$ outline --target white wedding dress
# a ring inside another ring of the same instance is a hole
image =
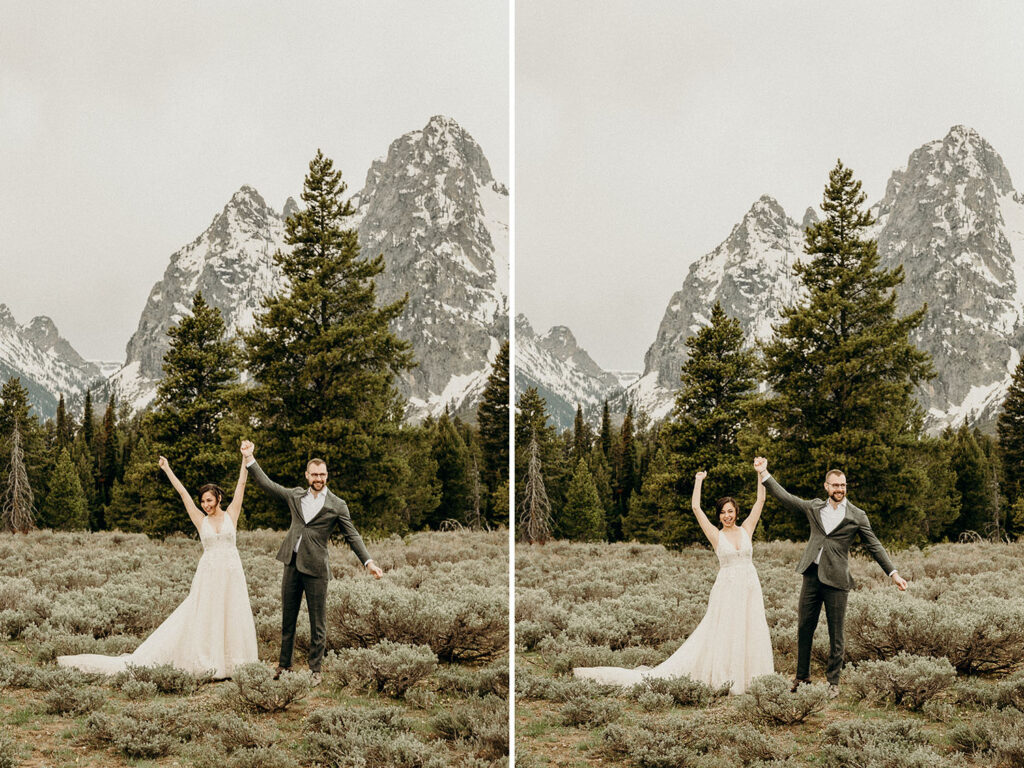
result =
[[[175,610],[133,653],[116,656],[89,654],[57,657],[58,664],[94,673],[115,674],[131,666],[144,667],[168,664],[191,673],[219,678],[230,678],[235,667],[258,660],[256,634],[246,581],[236,544],[236,530],[229,514],[225,516],[219,533],[207,517],[203,519],[198,530],[204,551],[198,563],[188,596]]]
[[[774,673],[773,653],[759,579],[752,560],[752,544],[745,530],[740,526],[741,542],[738,550],[720,533],[717,553],[720,569],[711,591],[706,612],[700,623],[679,649],[658,666],[629,669],[614,667],[574,668],[577,677],[626,686],[634,685],[646,678],[669,678],[686,676],[716,688],[731,681],[730,693],[743,694],[753,677]]]

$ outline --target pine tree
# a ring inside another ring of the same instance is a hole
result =
[[[153,453],[166,456],[186,488],[193,492],[205,483],[214,482],[225,488],[233,487],[238,461],[237,448],[226,448],[221,441],[220,425],[228,409],[228,394],[231,384],[238,376],[238,354],[232,342],[225,339],[226,327],[219,309],[208,305],[201,293],[195,293],[191,312],[168,330],[170,345],[163,362],[164,376],[158,386],[154,409],[149,415],[145,428],[151,437]],[[183,516],[180,499],[168,483],[161,478],[144,526],[147,532],[162,536],[175,531],[192,531],[192,524],[187,515]],[[157,459],[156,455],[147,458],[147,471],[151,471]],[[103,431],[107,430],[105,417]]]
[[[600,437],[600,445],[605,458],[610,461],[612,457],[612,449],[613,439],[608,400],[605,400],[603,404]]]
[[[74,438],[74,426],[66,410],[64,395],[62,393],[59,398],[56,417],[56,445],[58,449],[66,448],[70,449],[72,443]]]
[[[1021,498],[1024,487],[1024,358],[1022,358],[1015,370],[1000,411],[996,424],[1001,456],[1003,483],[1002,492],[1009,506],[1013,506]]]
[[[436,476],[441,486],[441,498],[439,507],[427,521],[436,531],[444,519],[451,519],[463,523],[468,522],[468,511],[471,504],[470,495],[471,490],[469,472],[469,452],[461,436],[453,424],[446,410],[434,426],[432,454],[437,466]]]
[[[87,390],[85,396],[83,415],[83,419],[81,429],[86,444],[90,451],[94,451],[95,429],[95,418],[93,409],[91,391]]]
[[[564,493],[570,471],[563,457],[556,429],[550,421],[545,401],[533,386],[525,390],[518,400],[515,427],[516,495],[517,502],[523,498],[531,451],[530,445],[535,439],[538,445],[539,460],[544,469],[544,483],[547,497],[555,510],[560,509],[564,500]]]
[[[510,400],[509,373],[509,344],[506,340],[502,345],[494,363],[477,410],[477,420],[481,447],[484,482],[490,494],[509,478],[509,404]],[[488,518],[491,523],[508,524],[508,509],[490,509]]]
[[[0,517],[5,531],[25,533],[34,528],[34,497],[26,469],[22,447],[20,423],[16,420],[12,423],[9,441],[10,445],[10,458],[7,469],[6,485],[0,502]]]
[[[574,465],[589,455],[590,449],[590,445],[592,440],[589,425],[587,425],[584,419],[581,405],[578,404],[574,423],[572,460]]]
[[[546,492],[540,455],[540,445],[535,435],[530,439],[528,467],[523,485],[524,489],[518,506],[519,518],[518,537],[530,543],[545,543],[551,536],[551,506]]]
[[[614,445],[612,464],[614,479],[615,512],[608,530],[609,540],[618,541],[622,539],[622,519],[628,512],[630,496],[637,487],[638,461],[637,448],[634,437],[633,420],[633,406],[630,402],[619,435],[619,441]]]
[[[33,412],[28,400],[28,390],[22,385],[19,377],[11,376],[0,389],[0,455],[10,456],[15,427],[19,432],[20,453],[29,486],[33,492],[33,503],[36,510],[45,500],[46,481],[50,474],[55,458],[48,448],[44,429]],[[0,464],[0,489],[6,488],[10,479],[8,475],[10,464],[4,459]],[[35,523],[43,522],[34,518]]]
[[[170,530],[189,530],[186,526],[191,524],[187,514],[181,507],[180,498],[174,508],[169,508],[165,490],[166,480],[158,467],[158,454],[144,434],[139,440],[126,464],[123,479],[115,482],[112,491],[110,504],[106,510],[106,518],[109,528],[129,532],[145,532],[152,535],[163,536]],[[154,514],[154,510],[158,509],[170,509],[166,514]],[[176,513],[177,522],[169,517]],[[199,486],[189,489],[195,492]]]
[[[956,540],[961,534],[972,532],[982,536],[986,535],[991,516],[991,510],[997,501],[993,494],[989,481],[990,475],[989,463],[984,451],[978,441],[979,434],[964,424],[954,432],[948,430],[943,434],[950,446],[950,466],[956,477],[956,487],[960,497],[960,514],[947,532],[949,538]]]
[[[62,448],[55,466],[46,500],[48,509],[47,517],[53,528],[69,530],[86,530],[89,526],[89,515],[84,492],[75,466],[67,448]]]
[[[602,541],[606,535],[604,513],[595,484],[584,459],[579,459],[568,487],[565,504],[557,521],[557,529],[562,537],[579,541]]]
[[[674,503],[677,483],[674,475],[670,470],[666,452],[663,447],[656,454],[643,481],[640,493],[633,496],[626,515],[622,520],[623,539],[646,543],[681,544],[678,535],[675,540],[671,540],[670,533],[673,527],[672,513],[678,512],[678,505]],[[683,540],[690,544],[690,536]]]
[[[116,420],[114,395],[111,393],[96,440],[97,449],[96,486],[100,502],[94,511],[90,523],[92,530],[106,530],[106,525],[103,510],[105,504],[109,503],[112,487],[119,474],[119,458],[120,448]]]
[[[239,406],[255,432],[257,454],[270,476],[285,484],[301,478],[307,461],[315,456],[327,460],[331,489],[346,499],[356,524],[364,533],[397,524],[407,504],[396,491],[403,485],[406,468],[395,452],[405,404],[395,385],[395,378],[414,366],[410,344],[394,335],[389,326],[402,313],[406,298],[378,307],[374,278],[384,270],[383,257],[362,258],[355,228],[346,228],[356,209],[343,197],[346,187],[332,161],[319,151],[310,163],[301,197],[305,205],[286,220],[286,241],[291,248],[274,256],[290,286],[288,292],[265,299],[253,331],[245,335],[249,370],[254,382],[239,398]],[[258,494],[271,523],[287,525],[287,514]]]
[[[809,294],[806,301],[784,310],[775,338],[764,348],[768,384],[774,395],[763,410],[759,434],[774,434],[767,452],[773,473],[792,492],[804,498],[820,494],[825,471],[834,467],[846,472],[851,499],[868,510],[879,536],[914,540],[922,534],[921,490],[909,482],[924,414],[913,398],[916,387],[934,374],[927,354],[913,346],[908,335],[924,321],[926,306],[901,318],[896,315],[896,289],[903,281],[903,269],[881,270],[875,241],[864,238],[874,219],[863,207],[866,197],[851,172],[839,162],[830,174],[823,201],[824,218],[807,229],[805,249],[810,259],[794,266]],[[773,526],[773,534],[802,538],[808,532],[805,516],[786,513],[785,524]]]
[[[759,367],[756,355],[744,347],[744,334],[739,321],[727,316],[717,301],[710,311],[710,323],[686,339],[688,355],[680,370],[680,387],[676,392],[674,409],[662,433],[665,455],[658,469],[659,477],[644,487],[641,499],[644,511],[642,529],[647,532],[662,529],[664,537],[661,542],[675,547],[704,542],[704,535],[691,514],[689,502],[695,472],[708,470],[707,486],[711,499],[727,495],[752,500],[754,479],[749,460],[742,459],[738,436],[749,424],[748,412],[754,401]],[[654,523],[654,507],[660,510],[660,523]]]

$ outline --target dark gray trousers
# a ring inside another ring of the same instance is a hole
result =
[[[848,596],[848,591],[825,585],[818,580],[818,565],[813,564],[804,572],[798,612],[798,654],[796,680],[809,680],[812,643],[822,604],[825,608],[830,644],[830,652],[826,672],[827,682],[838,685],[840,674],[844,664],[844,622]]]
[[[310,624],[311,640],[308,659],[309,668],[313,672],[319,672],[325,651],[326,635],[326,600],[328,580],[300,572],[295,566],[295,557],[293,553],[291,562],[284,567],[282,583],[282,626],[279,665],[286,668],[291,666],[297,620],[303,594],[305,594]]]

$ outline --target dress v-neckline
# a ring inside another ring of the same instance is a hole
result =
[[[742,539],[739,546],[733,545],[731,541],[725,536],[726,541],[729,545],[737,553],[741,552],[742,543]],[[724,536],[724,529],[720,531],[719,540]],[[737,529],[742,530],[745,534],[745,529],[742,528],[742,526],[736,526]],[[741,534],[741,540],[743,537]]]
[[[210,528],[214,531],[215,535],[219,535],[223,532],[223,528],[229,515],[225,514],[224,516],[224,520],[221,521],[221,527],[219,530],[214,527],[209,515],[206,516],[205,521],[209,524]]]

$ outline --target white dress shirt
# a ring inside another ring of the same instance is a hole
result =
[[[822,525],[827,536],[845,519],[847,499],[844,497],[842,501],[834,507],[830,500],[826,502],[820,513]],[[820,564],[820,560],[823,550],[823,546],[814,560],[815,564]]]

